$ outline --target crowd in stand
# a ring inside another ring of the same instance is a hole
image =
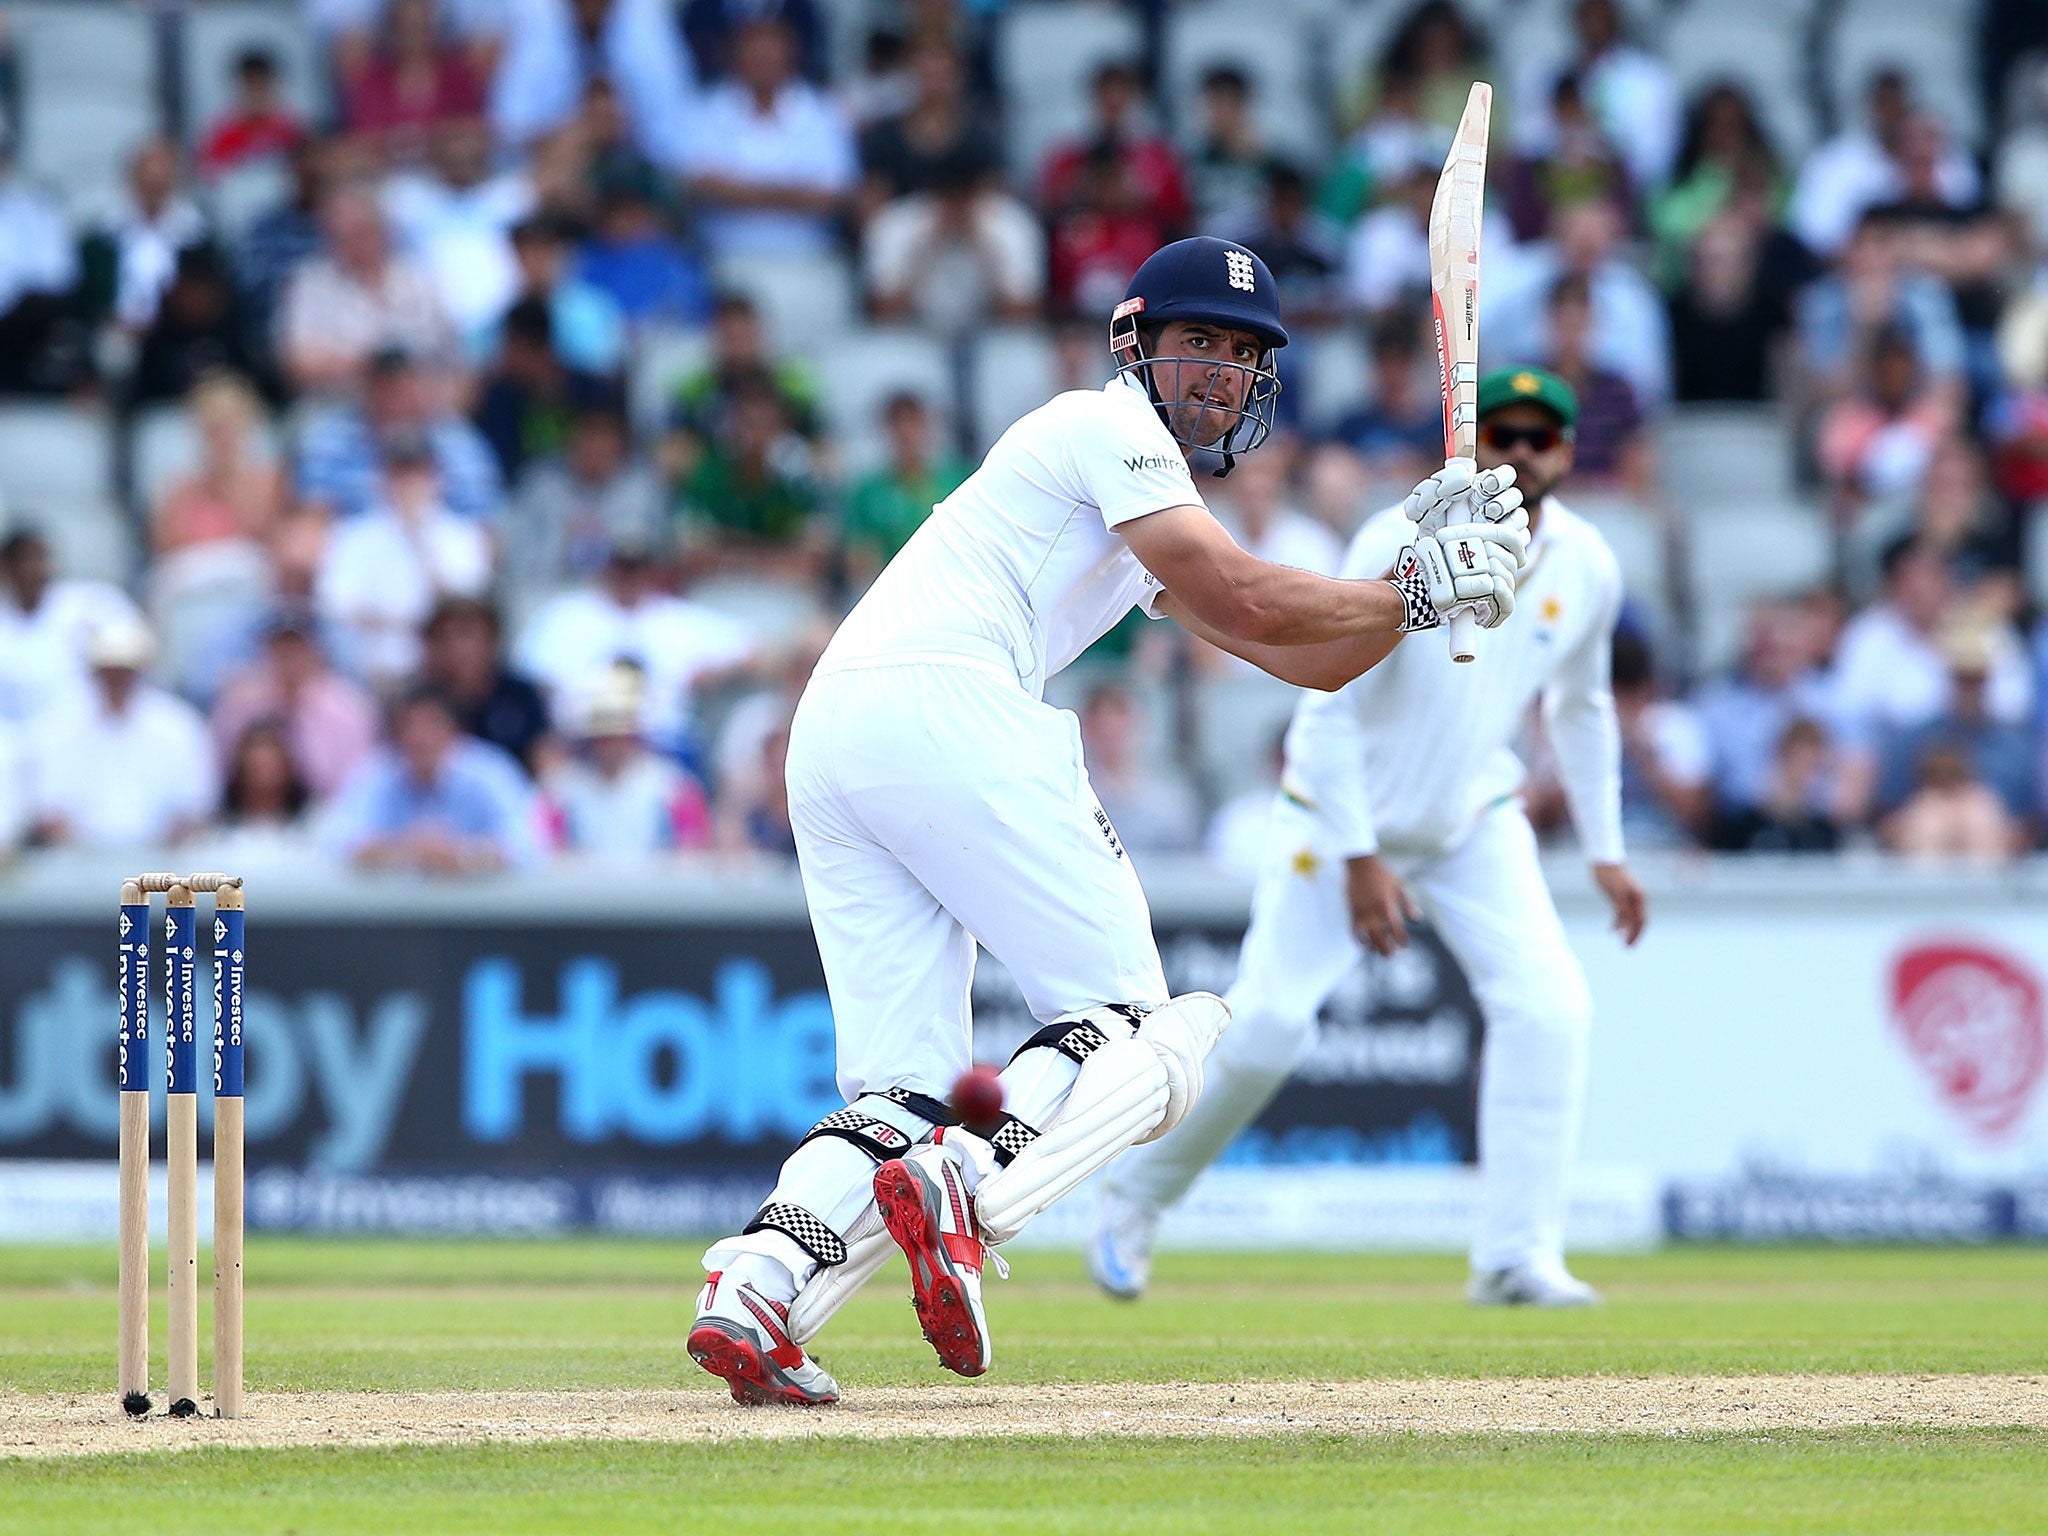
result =
[[[1104,319],[1145,254],[1185,232],[1222,233],[1263,255],[1308,346],[1355,348],[1365,384],[1351,408],[1317,422],[1283,391],[1283,431],[1212,494],[1250,549],[1328,571],[1359,520],[1441,457],[1427,307],[1427,205],[1469,82],[1497,82],[1484,335],[1491,361],[1545,361],[1579,394],[1575,492],[1687,510],[1657,466],[1658,421],[1689,402],[1775,402],[1834,538],[1834,580],[1757,604],[1732,669],[1696,677],[1658,604],[1632,605],[1613,653],[1630,829],[1638,843],[1802,853],[1869,841],[1908,853],[1996,861],[2037,846],[2048,820],[2048,643],[2023,579],[2025,514],[2048,490],[2048,75],[2017,54],[1980,151],[1916,101],[1911,59],[1875,75],[1844,129],[1793,161],[1737,83],[1685,98],[1612,0],[1579,0],[1555,68],[1502,59],[1451,0],[1421,3],[1334,104],[1328,155],[1266,141],[1251,73],[1215,64],[1185,100],[1162,99],[1156,58],[1112,59],[1093,74],[1087,128],[1020,171],[990,62],[1003,8],[924,0],[893,8],[839,73],[816,0],[536,0],[512,8],[434,0],[316,0],[325,121],[292,113],[276,56],[252,45],[233,64],[233,104],[190,137],[136,146],[120,213],[80,228],[0,150],[0,395],[99,398],[129,421],[174,402],[193,423],[197,463],[144,496],[148,564],[130,591],[53,568],[60,507],[12,505],[0,465],[0,846],[128,846],[193,836],[444,874],[531,863],[561,852],[789,857],[780,763],[789,710],[832,623],[972,465],[950,401],[893,391],[862,444],[835,438],[815,362],[733,278],[750,264],[813,258],[851,273],[865,318],[969,346],[991,326],[1037,328],[1065,386],[1100,383]],[[1224,797],[1142,717],[1173,681],[1233,678],[1238,664],[1161,625],[1132,624],[1085,658],[1084,731],[1098,790],[1133,853],[1203,849],[1238,865],[1256,848],[1260,792]],[[657,336],[702,342],[660,385],[656,414],[631,390]],[[1536,740],[1530,796],[1544,826],[1564,820]]]

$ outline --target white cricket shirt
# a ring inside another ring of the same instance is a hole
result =
[[[1531,703],[1539,698],[1578,836],[1591,862],[1618,862],[1623,856],[1620,804],[1619,737],[1609,683],[1611,637],[1623,596],[1619,566],[1598,530],[1553,499],[1546,500],[1512,615],[1503,627],[1481,633],[1477,660],[1454,664],[1442,632],[1411,634],[1382,662],[1337,692],[1306,694],[1287,733],[1283,790],[1323,815],[1337,835],[1336,853],[1347,858],[1377,851],[1430,854],[1453,846],[1489,806],[1519,788],[1525,772],[1510,746]],[[1340,576],[1369,579],[1384,574],[1414,531],[1400,507],[1369,518],[1352,541]]]
[[[1119,377],[1100,391],[1068,391],[1021,418],[992,447],[980,468],[938,506],[846,618],[823,656],[818,672],[920,661],[991,665],[1013,676],[1036,698],[1046,682],[1138,604],[1150,615],[1161,589],[1114,530],[1124,523],[1170,507],[1202,504],[1185,459],[1142,387]]]

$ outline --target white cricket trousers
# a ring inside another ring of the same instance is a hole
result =
[[[899,1087],[943,1099],[972,1060],[970,992],[977,942],[1004,962],[1039,1021],[1109,1003],[1162,1004],[1169,999],[1143,891],[1088,781],[1076,716],[1034,698],[994,664],[932,662],[853,667],[813,677],[792,720],[787,765],[790,812],[810,915],[833,1006],[839,1087],[847,1098]]]
[[[1584,1098],[1592,1004],[1582,970],[1567,944],[1540,867],[1534,835],[1517,801],[1492,806],[1463,840],[1441,855],[1409,860],[1387,855],[1468,980],[1486,1024],[1477,1118],[1483,1195],[1481,1224],[1471,1250],[1474,1270],[1562,1263],[1562,1222]],[[1204,1094],[1173,1133],[1127,1152],[1104,1176],[1113,1193],[1160,1209],[1179,1201],[1199,1174],[1259,1112],[1310,1050],[1321,1004],[1364,952],[1351,929],[1343,860],[1332,856],[1328,829],[1317,814],[1282,796],[1278,801],[1235,984],[1228,996],[1233,1021],[1208,1061]]]

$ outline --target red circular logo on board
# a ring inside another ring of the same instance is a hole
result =
[[[1999,1140],[2023,1118],[2048,1065],[2048,1027],[2040,983],[2026,963],[1976,944],[1922,945],[1903,954],[1892,968],[1892,1020],[1911,1053],[1950,1109],[1984,1140]]]

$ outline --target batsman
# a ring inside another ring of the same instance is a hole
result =
[[[1075,716],[1043,702],[1045,683],[1133,608],[1171,618],[1283,680],[1336,689],[1384,658],[1407,630],[1436,627],[1471,604],[1481,625],[1501,625],[1511,613],[1527,529],[1509,473],[1419,488],[1418,519],[1378,568],[1341,582],[1259,561],[1239,547],[1201,502],[1189,458],[1206,450],[1225,472],[1270,431],[1284,331],[1273,276],[1252,251],[1201,236],[1164,247],[1141,265],[1109,325],[1117,374],[1104,390],[1065,392],[1009,427],[974,474],[936,509],[842,624],[807,684],[790,728],[786,783],[801,872],[833,1009],[839,1084],[849,1102],[805,1135],[747,1229],[712,1246],[688,1352],[742,1403],[829,1404],[839,1388],[804,1347],[895,1249],[907,1254],[918,1320],[946,1368],[979,1376],[993,1359],[980,1285],[986,1252],[1134,1144],[1165,1133],[1191,1110],[1228,1011],[1215,995],[1168,993],[1143,892],[1087,779]],[[944,1097],[971,1060],[970,984],[979,947],[1003,961],[1041,1025],[1003,1072],[1004,1118],[971,1134],[956,1125]]]
[[[1384,957],[1409,943],[1408,923],[1425,916],[1466,975],[1485,1021],[1477,1121],[1483,1209],[1471,1256],[1470,1300],[1479,1304],[1586,1305],[1598,1297],[1565,1266],[1561,1232],[1586,1076],[1591,1001],[1582,971],[1566,942],[1518,793],[1523,773],[1510,745],[1538,700],[1579,839],[1623,941],[1634,945],[1646,921],[1645,895],[1623,860],[1619,734],[1609,686],[1610,645],[1623,593],[1618,566],[1602,536],[1553,494],[1571,467],[1578,402],[1565,380],[1535,367],[1493,371],[1477,382],[1479,472],[1511,470],[1532,528],[1514,624],[1489,635],[1474,664],[1460,665],[1442,647],[1409,645],[1338,692],[1305,694],[1285,738],[1285,768],[1236,982],[1226,998],[1233,1020],[1209,1061],[1205,1094],[1170,1134],[1127,1155],[1105,1173],[1088,1263],[1100,1288],[1129,1299],[1146,1289],[1158,1217],[1257,1115],[1312,1047],[1319,1008],[1367,948]],[[1417,496],[1366,521],[1347,552],[1344,574],[1381,569],[1407,536]],[[1471,467],[1455,462],[1436,478],[1463,482]]]

